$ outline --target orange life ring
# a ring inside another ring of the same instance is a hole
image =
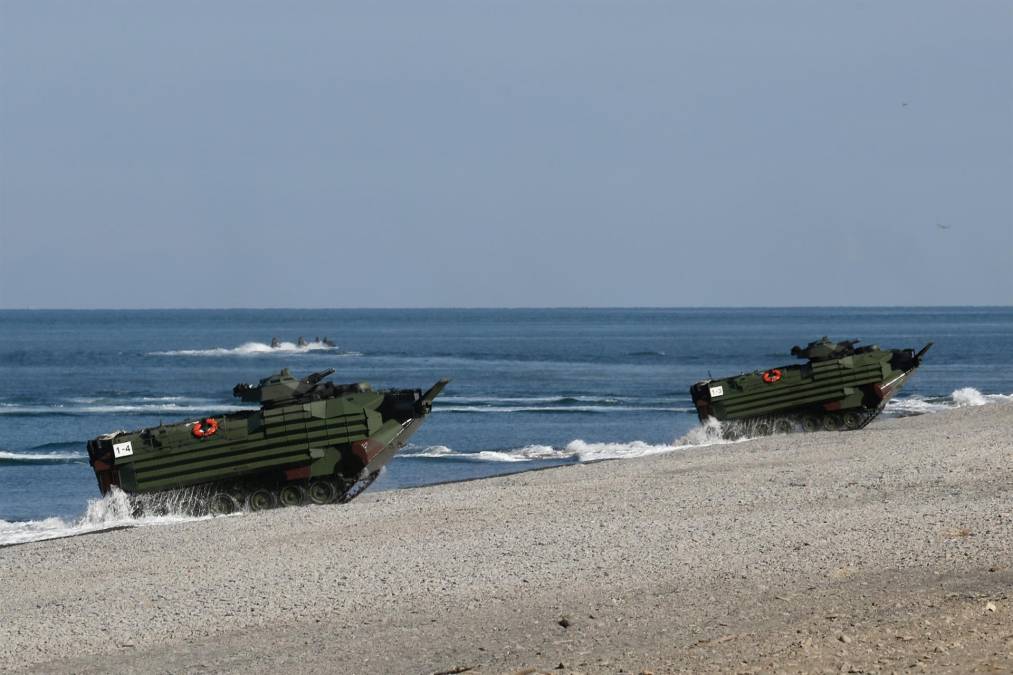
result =
[[[773,369],[765,372],[762,377],[764,382],[769,383],[774,383],[778,381],[782,378],[782,372],[778,369]]]
[[[192,428],[192,433],[194,437],[199,438],[209,437],[215,434],[218,429],[218,422],[213,418],[207,418],[202,421],[198,420]]]

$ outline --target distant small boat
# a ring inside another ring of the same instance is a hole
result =
[[[321,346],[332,349],[337,347],[336,343],[331,340],[327,337],[321,338],[317,337],[311,342],[307,341],[303,336],[299,336],[295,344],[299,348],[305,348],[315,346]],[[271,349],[282,349],[284,344],[276,337],[272,337],[270,344]]]

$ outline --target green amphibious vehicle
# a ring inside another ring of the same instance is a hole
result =
[[[704,421],[712,417],[725,423],[728,435],[762,435],[774,432],[851,430],[861,428],[870,422],[920,365],[922,358],[933,344],[928,342],[917,354],[913,349],[883,350],[876,346],[855,347],[859,340],[833,342],[825,337],[802,348],[793,346],[791,354],[807,362],[698,382],[690,390],[700,419]]]
[[[232,393],[245,402],[260,404],[260,409],[102,436],[88,442],[89,457],[103,495],[115,486],[132,496],[132,502],[139,511],[173,509],[224,514],[243,508],[259,510],[275,507],[350,501],[374,480],[383,466],[401,449],[431,411],[433,400],[449,381],[441,380],[423,394],[419,389],[373,391],[367,383],[340,385],[321,381],[335,371],[331,368],[298,380],[285,369],[255,385],[238,384]]]

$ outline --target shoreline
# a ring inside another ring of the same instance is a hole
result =
[[[151,527],[132,527],[0,548],[0,670],[98,671],[267,671],[290,666],[315,671],[432,673],[466,667],[481,672],[667,672],[712,670],[896,671],[920,664],[934,672],[965,672],[976,665],[1013,669],[1013,620],[1010,612],[1013,466],[1013,404],[992,405],[878,421],[862,431],[769,437],[624,460],[577,463],[493,477],[370,493],[347,505],[285,510]]]

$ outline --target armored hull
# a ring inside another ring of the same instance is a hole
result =
[[[432,402],[449,381],[443,379],[424,393],[418,389],[373,391],[367,383],[343,385],[322,382],[333,370],[315,373],[299,381],[285,370],[254,385],[238,384],[232,393],[246,402],[260,402],[260,409],[204,418],[134,431],[106,434],[88,442],[89,457],[103,495],[115,486],[130,494],[139,511],[180,508],[195,512],[228,513],[243,507],[254,510],[311,503],[321,504],[352,499],[373,481],[383,466],[401,449],[431,411]]]
[[[824,338],[803,348],[794,347],[791,353],[807,362],[698,382],[691,387],[691,394],[700,419],[715,418],[723,422],[730,435],[759,435],[776,432],[859,429],[869,423],[917,369],[931,342],[917,353],[912,349],[881,349],[877,346],[856,347],[857,339],[836,343]]]

